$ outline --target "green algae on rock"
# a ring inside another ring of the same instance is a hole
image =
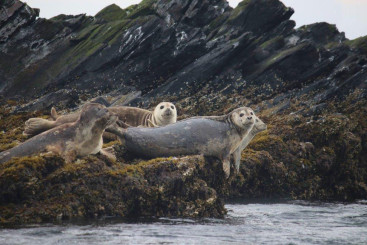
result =
[[[92,156],[81,159],[71,164],[65,164],[64,160],[57,156],[48,155],[14,159],[0,166],[0,207],[0,220],[1,226],[5,226],[45,222],[54,222],[79,218],[94,218],[106,216],[123,217],[159,217],[163,216],[176,217],[222,217],[226,213],[223,203],[218,197],[215,190],[207,186],[205,182],[197,177],[198,166],[197,159],[158,159],[133,165],[110,162],[102,156]]]

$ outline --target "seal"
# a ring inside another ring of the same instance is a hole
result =
[[[241,156],[242,151],[246,148],[253,138],[259,133],[266,130],[267,128],[266,124],[256,116],[254,115],[255,122],[253,127],[251,131],[248,134],[242,141],[237,149],[233,152],[231,156],[233,159],[235,167],[236,172],[238,173],[239,171]]]
[[[118,136],[128,152],[138,156],[142,156],[148,158],[164,157],[186,155],[198,155],[211,156],[221,159],[226,178],[230,176],[230,156],[239,146],[242,141],[252,129],[254,124],[253,109],[246,107],[241,107],[224,116],[208,117],[197,117],[191,118],[177,122],[177,123],[155,128],[136,128],[132,127],[125,129],[121,129],[117,128],[113,129],[109,128],[108,131],[114,133]]]
[[[118,106],[112,107],[108,107],[109,111],[116,114],[119,120],[128,125],[138,127],[136,126],[151,127],[163,126],[177,122],[177,112],[176,108],[172,103],[168,102],[161,102],[155,107],[154,111],[150,111],[134,107]],[[60,116],[56,112],[55,108],[51,108],[51,117],[54,121],[40,118],[31,118],[25,122],[25,128],[23,134],[30,136],[36,135],[40,133],[58,126],[67,123],[75,122],[80,116],[80,111]]]
[[[103,154],[105,153],[102,149],[103,142],[102,135],[106,128],[117,122],[117,117],[104,106],[100,104],[92,103],[83,106],[79,118],[76,122],[64,124],[40,134],[11,149],[0,153],[0,163],[6,162],[13,157],[21,157],[43,152],[52,152],[60,155],[68,162],[72,162],[76,157],[80,156],[80,157],[100,152]],[[107,151],[106,156],[111,157],[111,156]]]
[[[155,107],[154,112],[143,109],[132,107],[127,107],[121,106],[111,107],[107,108],[112,112],[116,114],[120,120],[129,125],[135,127],[141,126],[144,127],[156,127],[163,126],[177,122],[177,112],[176,108],[172,103],[168,102],[161,102]]]

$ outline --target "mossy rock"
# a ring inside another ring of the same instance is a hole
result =
[[[238,4],[236,8],[234,8],[229,18],[228,17],[228,22],[230,22],[237,18],[241,13],[245,10],[252,0],[244,0],[242,1]]]
[[[122,9],[118,6],[115,4],[111,4],[103,9],[94,16],[97,18],[102,19],[108,22],[120,20],[124,19],[127,15],[126,11]]]
[[[72,163],[67,164],[58,156],[38,156],[14,159],[0,167],[1,182],[0,191],[1,196],[0,211],[0,225],[52,222],[77,218],[92,218],[105,216],[130,217],[174,216],[179,217],[223,217],[225,210],[222,202],[218,197],[215,190],[207,186],[205,182],[198,178],[198,169],[197,158],[165,158],[142,161],[135,165],[125,164],[117,162],[110,162],[102,156],[97,155],[80,159]]]
[[[360,52],[365,55],[367,55],[367,36],[363,36],[365,37],[360,37],[353,40],[349,40],[345,42],[348,45],[353,49],[354,49]]]

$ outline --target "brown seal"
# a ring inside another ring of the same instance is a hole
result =
[[[128,152],[138,156],[150,158],[174,156],[187,155],[200,155],[218,157],[222,162],[224,171],[227,178],[230,176],[230,156],[239,146],[242,141],[248,134],[251,130],[254,124],[254,114],[252,109],[247,107],[241,107],[224,116],[210,117],[197,117],[191,118],[177,122],[177,123],[155,128],[141,128],[131,127],[126,129],[114,128],[116,129],[109,128],[108,131],[114,133],[118,136]]]
[[[108,107],[109,111],[116,114],[119,120],[131,126],[140,126],[147,127],[162,126],[170,124],[175,123],[177,119],[177,112],[176,108],[172,103],[168,102],[162,102],[156,106],[153,112],[147,110],[134,107],[118,106],[112,107]],[[60,116],[59,116],[54,108],[52,108],[51,113],[51,118],[55,120],[52,121],[40,118],[31,118],[25,122],[25,129],[23,133],[26,135],[33,136],[50,129],[56,127],[65,123],[69,123],[74,122],[79,118],[80,111]]]
[[[101,152],[103,142],[102,135],[106,128],[116,122],[117,117],[104,106],[100,104],[91,103],[83,106],[78,120],[72,123],[67,123],[54,128],[36,136],[9,150],[0,153],[0,163],[6,162],[13,157],[18,157],[27,156],[42,152],[51,152],[59,154],[68,162],[72,162],[78,156],[84,156]]]

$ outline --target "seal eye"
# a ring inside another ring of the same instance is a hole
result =
[[[252,112],[249,114],[253,115],[255,113]]]
[[[163,109],[164,107],[165,106],[161,106],[160,109]]]
[[[171,106],[172,109],[174,109],[174,106]]]
[[[244,115],[244,113],[242,113],[238,116],[243,117]]]

